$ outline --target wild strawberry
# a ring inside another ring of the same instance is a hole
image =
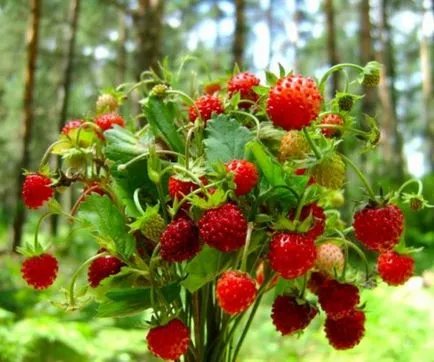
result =
[[[393,251],[388,251],[379,255],[377,262],[377,268],[381,278],[384,281],[388,284],[393,286],[400,285],[404,284],[413,274],[414,268],[414,259],[410,256],[399,254]]]
[[[219,306],[227,313],[233,315],[243,312],[249,308],[256,298],[257,292],[256,285],[253,279],[248,274],[238,271],[229,270],[223,273],[217,282],[216,287],[216,296]]]
[[[67,122],[62,129],[61,133],[67,135],[71,132],[69,131],[76,129],[80,127],[84,122],[83,120],[71,120]]]
[[[320,244],[316,246],[317,252],[317,258],[315,263],[315,267],[321,272],[327,275],[334,276],[335,273],[341,272],[344,266],[345,257],[340,247],[337,245],[330,242]]]
[[[245,244],[247,232],[247,222],[245,217],[236,205],[228,203],[217,208],[211,209],[205,212],[198,223],[200,236],[205,243],[223,252],[229,252],[237,250]]]
[[[340,111],[351,111],[352,107],[353,107],[355,98],[354,97],[353,95],[346,93],[344,93],[337,96],[337,100],[338,106]]]
[[[313,203],[303,206],[300,215],[299,222],[303,222],[305,220],[311,215],[312,219],[312,223],[310,228],[305,234],[309,237],[315,239],[324,233],[325,226],[326,216],[322,207],[315,203]],[[294,208],[289,214],[289,219],[294,220],[296,212]]]
[[[322,118],[320,123],[323,125],[340,126],[342,126],[344,122],[343,121],[343,120],[339,115],[335,114],[328,114]],[[321,128],[321,132],[327,137],[331,137],[340,135],[341,131],[339,129],[333,128]]]
[[[384,206],[372,207],[368,206],[357,212],[354,217],[353,225],[356,237],[364,246],[371,250],[379,252],[390,250],[398,243],[403,230],[404,222],[404,217],[402,211],[395,205],[389,204]]]
[[[103,94],[98,97],[96,104],[96,111],[98,114],[115,112],[117,111],[119,107],[119,103],[117,99],[117,98],[110,94]]]
[[[345,317],[351,313],[360,301],[359,291],[357,287],[351,284],[345,283],[341,283],[335,280],[328,280],[318,289],[318,299],[322,308],[327,314],[328,318],[335,319]]]
[[[182,180],[173,176],[170,176],[168,183],[168,191],[171,198],[173,199],[177,198],[179,200],[193,191],[199,188],[199,185],[191,181],[188,181]],[[202,183],[206,184],[206,182],[205,178],[201,178]]]
[[[189,109],[189,117],[190,121],[194,122],[198,117],[197,111],[199,111],[200,116],[204,122],[208,121],[212,116],[212,114],[220,114],[224,112],[223,105],[219,98],[209,95],[204,95],[199,97]]]
[[[290,335],[303,330],[309,325],[312,320],[317,314],[317,309],[308,302],[301,304],[299,304],[296,298],[291,296],[277,296],[273,303],[271,318],[276,329],[284,335]]]
[[[99,116],[95,119],[95,123],[103,132],[109,129],[113,128],[114,125],[117,125],[121,127],[125,127],[125,121],[119,114],[115,113],[107,113]]]
[[[293,279],[304,274],[313,267],[316,257],[316,251],[314,243],[314,239],[306,235],[293,232],[286,232],[284,233],[278,233],[274,235],[270,243],[268,254],[271,268],[280,274],[284,279]]]
[[[146,238],[155,242],[159,241],[162,234],[166,229],[166,224],[164,220],[160,214],[156,213],[148,216],[142,223],[140,231]]]
[[[279,158],[281,161],[292,160],[298,160],[306,158],[310,150],[309,144],[305,137],[301,132],[294,130],[287,132],[283,137],[281,141]]]
[[[342,159],[339,155],[335,154],[330,157],[323,158],[318,164],[314,165],[311,169],[311,174],[315,181],[320,185],[327,188],[334,190],[340,189],[344,185],[345,179],[345,165]]]
[[[22,278],[31,286],[35,289],[39,289],[40,290],[45,289],[52,285],[56,279],[59,267],[58,266],[58,262],[56,258],[49,254],[45,253],[36,256],[32,256],[24,260],[21,269]]]
[[[190,259],[200,251],[202,245],[199,239],[198,230],[192,221],[185,217],[179,217],[171,222],[161,236],[160,240],[161,256],[163,260],[170,262],[179,262]]]
[[[336,349],[343,350],[352,348],[359,344],[364,335],[365,329],[364,325],[365,323],[365,315],[362,311],[354,310],[348,315],[339,319],[335,319],[327,318],[325,324],[325,333],[330,344]]]
[[[238,196],[244,195],[250,192],[256,185],[258,181],[259,177],[258,171],[255,165],[249,161],[243,160],[233,160],[226,164],[227,171],[234,174],[234,181],[236,185],[235,194]]]
[[[23,202],[28,208],[35,209],[39,208],[53,196],[54,192],[53,188],[49,187],[52,183],[51,179],[43,175],[34,173],[26,176],[23,185],[22,192]]]
[[[327,280],[329,280],[327,276],[319,272],[312,272],[308,281],[307,287],[313,294],[317,294],[319,290],[324,284]]]
[[[104,279],[112,275],[119,273],[121,269],[124,265],[122,261],[113,256],[107,255],[105,256],[101,256],[94,260],[92,262],[89,267],[88,272],[88,281],[91,287],[96,288],[100,283]]]
[[[153,355],[164,360],[177,360],[187,351],[190,341],[190,332],[185,323],[178,319],[172,319],[171,321],[164,325],[151,328],[147,335],[147,341],[149,350],[151,351]]]
[[[236,75],[228,81],[228,91],[229,97],[232,97],[235,93],[239,92],[241,99],[249,100],[255,102],[259,99],[258,95],[254,92],[253,87],[259,85],[260,79],[253,74],[249,72],[244,72]],[[251,103],[247,102],[240,102],[239,106],[243,108],[250,108]]]
[[[159,98],[164,98],[167,94],[167,92],[169,88],[166,84],[156,84],[151,90],[149,94],[152,96]]]
[[[301,129],[309,125],[318,115],[320,110],[322,99],[320,92],[314,80],[310,78],[299,75],[289,75],[278,80],[277,84],[271,88],[267,104],[267,113],[274,124],[286,130]]]

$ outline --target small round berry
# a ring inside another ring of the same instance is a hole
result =
[[[283,335],[290,335],[296,333],[305,329],[317,314],[317,309],[308,302],[301,304],[299,304],[296,298],[291,296],[278,296],[274,301],[272,307],[272,312],[271,317],[274,325],[279,332]]]
[[[158,326],[150,329],[147,335],[147,341],[149,350],[151,351],[153,355],[164,360],[176,360],[186,353],[190,342],[190,332],[185,323],[178,319],[173,319],[165,325]]]
[[[244,160],[233,160],[226,165],[227,171],[234,174],[234,181],[236,185],[235,193],[238,197],[246,194],[253,190],[258,182],[259,176],[258,171],[254,163]]]
[[[124,265],[122,261],[113,256],[108,255],[104,256],[101,256],[94,260],[92,262],[88,270],[88,281],[91,287],[95,288],[99,285],[102,280],[112,275],[119,273],[121,269]]]
[[[117,111],[119,107],[119,103],[116,97],[110,94],[103,94],[98,97],[98,98],[96,102],[96,111],[98,114],[115,112]]]
[[[337,99],[339,110],[342,111],[346,112],[351,111],[351,110],[354,104],[354,99],[356,98],[350,94],[343,94],[339,96],[338,97]]]
[[[330,344],[337,350],[342,350],[354,348],[358,344],[359,344],[364,335],[365,329],[364,325],[365,323],[365,315],[362,311],[354,310],[348,315],[339,319],[335,319],[327,318],[325,324],[325,330],[326,336]]]
[[[399,254],[393,251],[388,251],[379,255],[377,262],[377,268],[380,275],[381,279],[387,283],[387,284],[395,286],[404,284],[413,274],[414,270],[414,260],[411,256]]]
[[[195,190],[199,188],[199,185],[191,181],[188,181],[182,180],[173,176],[170,176],[168,183],[168,191],[171,198],[181,200],[182,198],[190,193]],[[201,178],[202,183],[206,184],[206,180],[203,178]]]
[[[314,239],[306,235],[292,232],[287,232],[283,233],[278,233],[274,235],[270,243],[269,254],[270,265],[272,269],[280,274],[284,279],[294,279],[304,274],[313,267],[316,257],[316,250],[314,242]]]
[[[317,246],[317,258],[315,263],[315,267],[321,272],[329,276],[333,276],[337,273],[342,272],[344,266],[345,258],[344,254],[339,246],[330,242],[326,242],[328,243],[323,243]]]
[[[257,294],[256,284],[252,278],[248,274],[237,271],[226,271],[221,276],[217,282],[216,289],[216,295],[219,306],[227,313],[233,315],[243,312],[249,308],[256,298]]]
[[[322,186],[333,190],[337,190],[343,187],[346,178],[345,171],[345,165],[341,157],[337,154],[334,154],[330,157],[325,158],[311,168],[311,176],[314,178],[315,182]]]
[[[311,273],[307,286],[310,291],[314,294],[318,294],[319,289],[320,289],[329,278],[321,272],[316,272],[316,271]]]
[[[357,287],[351,284],[345,283],[341,283],[335,280],[329,279],[318,289],[318,299],[322,309],[326,312],[328,317],[332,319],[336,319],[344,317],[351,313],[360,301],[359,291]]]
[[[311,78],[298,75],[290,75],[279,79],[275,86],[270,89],[269,97],[267,101],[267,112],[272,122],[277,126],[286,130],[301,129],[309,125],[318,115],[321,107],[322,99],[320,92],[315,81]]]
[[[312,203],[304,206],[303,207],[300,214],[299,222],[302,223],[310,216],[312,217],[312,223],[310,228],[305,234],[309,237],[315,239],[320,236],[324,233],[326,218],[323,208],[316,203]],[[289,214],[289,219],[294,220],[296,212],[294,208]]]
[[[212,118],[212,114],[220,114],[224,112],[223,105],[219,98],[211,95],[204,95],[199,97],[189,109],[189,117],[190,121],[194,122],[198,117],[198,110],[201,118],[205,122]]]
[[[100,128],[103,132],[114,127],[114,125],[117,125],[121,127],[125,127],[125,121],[119,114],[115,113],[108,113],[98,116],[95,120],[95,124],[100,127]]]
[[[28,174],[25,178],[23,185],[22,192],[23,201],[26,206],[31,209],[36,209],[42,206],[46,202],[53,196],[54,192],[53,188],[51,188],[52,180],[48,177],[38,174]]]
[[[321,124],[323,125],[338,126],[342,126],[344,122],[342,118],[339,115],[335,114],[328,114],[321,119]],[[321,132],[322,132],[324,136],[329,137],[338,136],[342,133],[339,129],[335,128],[327,128],[323,127],[325,128],[321,128]]]
[[[67,135],[73,130],[78,128],[85,122],[82,120],[71,120],[67,122],[62,129],[61,133]]]
[[[160,241],[160,251],[162,259],[169,262],[179,262],[190,259],[200,251],[202,245],[199,239],[198,230],[191,220],[184,217],[179,217],[171,222],[161,236]]]
[[[259,85],[260,79],[253,74],[249,72],[244,72],[236,75],[228,81],[228,91],[229,97],[232,97],[235,93],[239,92],[241,99],[249,100],[255,102],[258,100],[259,96],[254,92],[253,87]],[[242,108],[250,108],[251,103],[247,102],[240,102],[239,106]]]
[[[295,130],[291,130],[286,133],[282,138],[279,151],[280,151],[279,158],[281,161],[292,160],[298,160],[305,159],[310,151],[310,147],[308,142],[304,135],[300,132]]]
[[[25,259],[22,265],[21,270],[22,277],[27,283],[29,285],[35,289],[39,289],[40,290],[45,289],[52,285],[56,279],[59,267],[57,259],[53,256],[44,252],[43,254],[37,256],[33,256]]]

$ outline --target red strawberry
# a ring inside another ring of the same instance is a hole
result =
[[[343,120],[339,115],[335,114],[328,114],[321,119],[321,124],[326,125],[331,125],[342,126],[343,124]],[[327,137],[332,137],[340,134],[340,130],[335,128],[321,128],[321,132]]]
[[[366,207],[355,214],[353,225],[356,237],[361,243],[369,249],[375,251],[380,252],[392,249],[398,242],[402,233],[404,224],[404,217],[401,210],[396,205],[389,204],[381,207]]]
[[[198,223],[200,236],[205,243],[223,252],[229,252],[237,250],[245,245],[247,230],[247,222],[245,217],[236,205],[228,203],[217,208],[211,209],[205,212]]]
[[[297,129],[301,129],[307,126],[318,116],[321,106],[322,98],[318,88],[314,80],[310,78],[299,75],[289,75],[278,80],[277,84],[271,88],[267,104],[267,113],[274,124],[286,130]]]
[[[53,196],[54,190],[49,186],[52,184],[52,180],[46,176],[34,173],[27,175],[23,184],[22,192],[23,202],[28,208],[35,209],[39,208]]]
[[[328,318],[336,319],[344,317],[351,313],[360,301],[359,291],[357,287],[351,284],[345,283],[341,283],[335,280],[328,280],[318,289],[318,299],[322,308],[327,314]]]
[[[269,252],[270,267],[286,279],[293,279],[304,274],[313,267],[316,257],[316,250],[314,242],[314,239],[306,235],[293,232],[287,232],[283,233],[278,233],[274,235],[270,243]]]
[[[224,112],[223,105],[219,98],[209,95],[204,95],[199,97],[189,109],[189,117],[190,121],[194,122],[198,117],[197,110],[199,111],[200,116],[204,122],[210,119],[213,113],[220,114]]]
[[[250,192],[256,185],[258,181],[259,177],[258,172],[256,166],[252,163],[248,161],[244,160],[233,160],[226,164],[227,171],[234,174],[234,181],[236,185],[235,194],[238,196],[244,195]]]
[[[390,285],[401,285],[405,283],[413,274],[414,270],[414,259],[410,256],[399,254],[393,251],[388,251],[379,255],[377,262],[377,268],[380,275],[383,281]]]
[[[147,337],[148,348],[155,356],[165,360],[177,360],[187,351],[190,340],[190,332],[185,323],[178,319],[173,319],[165,325],[154,327],[149,330]]]
[[[185,217],[181,217],[172,221],[167,227],[161,236],[160,241],[161,255],[162,259],[171,262],[179,262],[190,259],[200,251],[202,245],[199,239],[198,230],[191,220]]]
[[[332,276],[337,272],[337,273],[341,272],[344,266],[345,258],[341,248],[337,245],[330,242],[326,242],[317,246],[317,258],[315,263],[315,267],[324,274]]]
[[[170,176],[168,183],[168,189],[170,197],[173,199],[177,198],[179,200],[193,191],[199,188],[199,185],[191,181],[185,181],[177,178],[173,176]],[[206,179],[203,177],[199,178],[201,179],[202,183],[206,185]]]
[[[229,97],[232,97],[235,93],[239,92],[241,99],[249,100],[255,102],[259,99],[258,95],[254,92],[253,87],[259,85],[260,79],[253,74],[249,72],[244,72],[236,75],[228,81],[228,91]],[[240,102],[239,106],[243,108],[250,108],[251,103],[247,102]]]
[[[68,135],[71,130],[79,128],[84,122],[83,120],[69,120],[62,129],[61,133]]]
[[[229,270],[223,273],[217,282],[216,287],[216,295],[219,306],[227,313],[233,315],[243,312],[248,309],[255,299],[257,294],[256,284],[252,278],[248,274],[238,271]]]
[[[323,234],[324,232],[326,216],[323,209],[315,203],[310,204],[306,205],[302,208],[300,215],[299,221],[302,222],[311,215],[313,219],[312,221],[312,225],[306,233],[306,235],[314,239]],[[296,212],[294,208],[289,214],[289,219],[294,220]]]
[[[90,286],[94,288],[98,286],[102,280],[112,275],[119,273],[121,269],[124,265],[122,261],[113,256],[107,255],[106,256],[102,256],[92,261],[88,271],[88,279]]]
[[[317,294],[319,290],[324,284],[327,280],[329,280],[327,276],[319,272],[312,272],[309,279],[307,287],[313,294]]]
[[[119,114],[115,113],[108,113],[98,116],[95,120],[95,124],[99,126],[103,132],[109,129],[113,128],[114,125],[117,125],[121,127],[125,127],[125,121]]]
[[[56,258],[49,254],[45,253],[37,256],[33,256],[25,259],[22,265],[21,270],[22,277],[27,283],[35,289],[45,289],[52,285],[57,277],[58,269],[58,262]]]
[[[354,310],[348,316],[338,319],[327,318],[325,324],[325,331],[328,341],[335,349],[342,350],[353,348],[359,343],[364,335],[365,329],[364,325],[365,323],[365,315],[362,311]]]
[[[272,308],[272,312],[271,317],[274,325],[278,331],[282,333],[282,335],[290,335],[303,330],[307,327],[318,312],[316,308],[307,302],[303,304],[299,304],[296,298],[291,296],[278,296],[274,301]]]

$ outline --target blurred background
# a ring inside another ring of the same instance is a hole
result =
[[[94,242],[79,231],[72,233],[69,225],[63,220],[54,219],[44,225],[41,237],[52,242],[62,262],[62,276],[53,291],[36,293],[25,286],[19,275],[19,257],[9,251],[31,237],[40,213],[26,214],[20,201],[21,169],[37,169],[42,154],[68,119],[86,118],[102,88],[137,80],[142,71],[154,66],[166,56],[174,67],[184,55],[196,56],[200,60],[187,66],[188,76],[207,83],[209,71],[217,78],[226,77],[232,70],[234,62],[262,77],[264,69],[278,70],[278,63],[297,72],[318,77],[331,65],[343,62],[363,64],[375,59],[384,64],[380,88],[366,91],[366,96],[358,103],[357,118],[362,121],[364,113],[375,116],[381,128],[381,140],[376,150],[367,154],[354,153],[351,139],[345,147],[348,155],[361,164],[376,187],[382,186],[386,191],[409,177],[418,177],[423,181],[425,194],[432,204],[434,196],[434,0],[324,0],[42,0],[0,0],[0,175],[0,362],[109,362],[152,361],[146,350],[144,316],[120,320],[96,319],[91,306],[82,312],[65,313],[62,307],[63,296],[59,289],[65,286],[72,272],[95,248]],[[407,219],[406,236],[407,244],[426,249],[417,255],[417,276],[402,288],[394,289],[381,284],[376,289],[364,292],[368,315],[366,338],[355,350],[337,353],[327,345],[319,319],[301,337],[281,338],[274,329],[269,318],[270,299],[262,306],[239,361],[352,361],[434,361],[434,340],[431,335],[434,324],[434,273],[434,211],[428,209],[415,213],[405,209]],[[359,184],[350,174],[345,197],[353,201],[360,195]],[[330,84],[330,96],[338,88],[343,79],[333,78]],[[131,105],[124,106],[125,116],[133,119]],[[62,195],[61,201],[67,206],[74,195]],[[348,219],[351,209],[341,210]]]

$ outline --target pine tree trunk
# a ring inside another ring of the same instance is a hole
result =
[[[233,50],[233,60],[241,69],[243,66],[244,58],[246,26],[245,21],[245,0],[235,0],[236,12],[235,16],[236,16],[233,47],[232,52]]]
[[[328,57],[329,67],[333,66],[339,63],[336,45],[335,15],[333,3],[333,0],[325,0],[325,8],[327,27],[327,41]],[[331,88],[332,92],[331,96],[334,97],[338,88],[339,84],[338,72],[333,72],[331,79]]]
[[[60,103],[60,108],[58,124],[59,133],[62,129],[68,116],[68,109],[70,96],[70,92],[72,80],[74,58],[76,38],[79,17],[80,15],[80,0],[71,0],[70,9],[69,24],[66,31],[65,38],[65,42],[67,45],[67,51],[64,63],[63,73],[64,77],[63,81],[59,89],[58,95],[58,99]],[[52,236],[56,236],[58,232],[59,216],[56,214],[51,216],[51,232]],[[61,157],[57,157],[56,163],[58,169],[60,166]]]
[[[30,0],[31,16],[31,22],[28,29],[27,38],[27,60],[25,72],[24,103],[22,127],[21,131],[22,139],[22,148],[19,166],[17,171],[18,175],[17,180],[16,208],[13,226],[13,233],[12,248],[14,252],[21,245],[23,227],[26,213],[21,197],[21,191],[24,178],[22,171],[30,166],[30,144],[32,137],[33,113],[33,96],[35,84],[36,64],[38,52],[39,32],[39,26],[41,14],[41,0]]]

